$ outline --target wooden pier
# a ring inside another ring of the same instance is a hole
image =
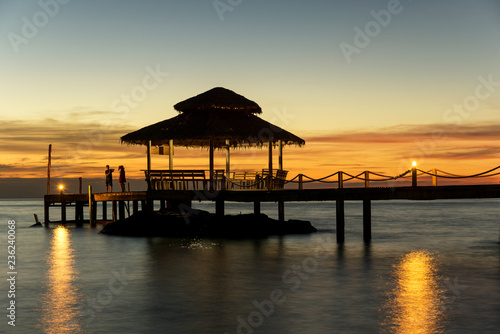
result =
[[[122,219],[141,210],[154,210],[155,204],[159,204],[160,208],[178,208],[181,212],[190,210],[192,201],[206,201],[215,203],[215,210],[217,215],[224,215],[225,201],[254,203],[254,213],[260,213],[260,202],[273,202],[278,203],[278,214],[279,220],[284,221],[285,217],[284,202],[324,201],[335,202],[337,242],[344,243],[344,201],[363,201],[363,240],[368,243],[371,239],[371,202],[379,200],[426,200],[449,199],[500,198],[500,185],[456,185],[449,186],[391,187],[306,189],[258,190],[223,190],[219,191],[187,190],[157,190],[138,192],[110,193],[92,193],[91,188],[88,194],[65,194],[45,195],[44,199],[45,207],[44,217],[46,226],[51,223],[49,211],[51,207],[61,207],[61,219],[58,223],[68,223],[66,212],[67,207],[75,206],[75,222],[80,224],[89,223],[91,227],[95,227],[97,223],[106,223]],[[97,221],[97,212],[99,202],[102,210],[102,219]],[[111,204],[112,217],[107,216],[107,203]],[[88,220],[84,219],[84,207],[88,207]]]

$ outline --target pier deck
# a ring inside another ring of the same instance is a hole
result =
[[[305,189],[257,190],[223,190],[214,192],[194,190],[160,190],[136,192],[110,193],[64,194],[44,195],[45,211],[44,215],[46,227],[50,222],[49,207],[61,207],[61,222],[66,224],[66,207],[75,205],[75,223],[90,222],[91,226],[95,226],[97,219],[97,202],[102,204],[102,218],[101,222],[106,223],[126,218],[126,211],[130,215],[138,211],[140,206],[141,210],[153,210],[155,202],[159,202],[161,208],[177,208],[181,210],[189,210],[193,201],[206,201],[215,202],[216,214],[224,216],[224,203],[228,201],[254,203],[254,213],[260,213],[260,202],[278,202],[278,218],[284,222],[284,202],[326,201],[336,201],[336,215],[337,241],[341,243],[344,239],[344,201],[363,201],[363,222],[364,240],[368,242],[371,238],[371,201],[384,200],[426,200],[449,199],[500,198],[500,185],[462,185],[440,186],[398,187],[343,188]],[[112,217],[107,217],[107,202],[112,204]],[[88,207],[88,220],[84,219],[84,206]]]

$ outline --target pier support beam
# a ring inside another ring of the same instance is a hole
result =
[[[260,215],[261,213],[261,202],[257,201],[255,201],[254,204],[254,214],[256,215]]]
[[[216,201],[216,215],[221,217],[224,216],[225,212],[225,205],[224,200],[220,199],[219,199],[217,200]]]
[[[371,240],[371,200],[363,200],[363,238],[365,243],[369,243]]]
[[[93,199],[92,212],[92,217],[93,225],[92,223],[91,227],[94,228],[97,226],[97,204]]]
[[[344,233],[345,231],[345,225],[344,204],[344,200],[337,200],[336,203],[336,231],[337,243],[344,243],[345,239]]]
[[[116,222],[117,220],[117,205],[116,200],[113,200],[112,203],[112,222]]]
[[[278,201],[278,219],[280,222],[284,222],[285,220],[285,214],[284,201]]]
[[[62,198],[61,205],[61,220],[63,224],[66,223],[66,201],[63,199]]]
[[[82,202],[76,202],[75,205],[75,220],[77,225],[79,225],[83,224],[84,218],[84,208],[83,210],[84,203]]]
[[[150,212],[153,212],[154,210],[154,200],[155,199],[149,198],[145,201],[146,211]]]
[[[102,204],[102,218],[105,222],[107,219],[107,201],[103,201]]]
[[[137,213],[138,211],[138,202],[137,200],[133,200],[133,214]]]
[[[89,200],[89,216],[90,226],[91,228],[95,228],[96,226],[96,214],[97,210],[96,208],[96,204],[93,197],[92,191],[92,187],[90,184],[88,188]]]
[[[121,201],[118,201],[119,212],[119,216],[118,216],[120,220],[125,219],[125,202],[123,200],[119,200]]]
[[[46,199],[44,202],[44,222],[46,225],[47,226],[50,220],[49,210],[50,206],[50,204]]]

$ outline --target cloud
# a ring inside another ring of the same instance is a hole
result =
[[[491,140],[498,139],[500,135],[500,124],[479,124],[461,125],[424,124],[420,125],[400,125],[372,130],[362,130],[328,134],[324,134],[320,136],[314,136],[306,137],[306,145],[310,143],[376,143],[387,144],[408,143],[417,140],[430,139],[435,140],[443,138],[450,138],[464,140]]]
[[[6,175],[8,166],[9,174],[24,177],[28,169],[31,173],[39,170],[42,166],[47,167],[48,144],[52,144],[52,158],[53,164],[60,167],[72,165],[72,169],[76,169],[81,165],[85,167],[90,162],[97,161],[107,157],[137,157],[134,152],[124,152],[125,146],[119,143],[119,137],[135,129],[118,124],[110,126],[102,122],[74,122],[58,120],[50,118],[30,121],[24,120],[5,120],[1,122],[2,130],[0,134],[0,149],[3,153],[3,168],[0,168],[0,175]]]
[[[376,171],[382,174],[393,175],[401,174],[415,159],[423,169],[439,168],[453,172],[460,168],[460,174],[467,174],[463,169],[478,172],[494,167],[500,157],[498,139],[500,135],[500,124],[469,124],[458,126],[434,124],[410,125],[406,124],[375,129],[363,129],[331,133],[310,134],[304,137],[306,144],[303,148],[286,147],[284,151],[284,165],[292,178],[300,172],[313,177],[322,177],[341,170],[353,174],[366,170]],[[120,144],[119,138],[129,132],[134,131],[137,127],[104,121],[72,121],[51,118],[29,121],[2,121],[3,130],[0,136],[0,149],[3,153],[0,168],[0,177],[44,177],[47,169],[47,146],[52,143],[52,172],[55,177],[102,177],[105,164],[112,166],[125,165],[130,178],[143,178],[146,167],[145,147],[141,146]],[[267,167],[267,149],[248,149],[244,150],[231,150],[231,170],[259,170]],[[174,169],[208,169],[208,149],[176,147],[174,151]],[[153,155],[152,159],[153,169],[168,169],[168,156]],[[215,164],[218,169],[225,169],[225,151],[216,151]],[[110,116],[109,112],[93,111],[92,116]],[[275,150],[275,165],[277,165],[277,150]]]

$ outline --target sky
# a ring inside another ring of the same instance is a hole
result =
[[[389,1],[369,0],[321,1],[226,0],[138,1],[116,0],[42,0],[34,1],[0,0],[0,124],[0,185],[4,193],[9,190],[4,181],[16,178],[42,178],[46,177],[48,145],[52,144],[52,176],[58,178],[104,178],[104,166],[125,165],[129,178],[142,178],[146,167],[145,148],[120,144],[120,137],[144,126],[176,116],[174,104],[215,87],[225,87],[258,103],[262,109],[261,117],[303,138],[307,142],[304,147],[286,147],[284,154],[284,167],[291,177],[301,173],[317,178],[342,170],[352,174],[367,170],[395,176],[408,168],[414,159],[423,171],[436,168],[460,175],[475,174],[500,165],[499,137],[500,128],[500,3],[496,0]],[[176,147],[173,167],[183,169],[208,168],[208,150]],[[260,170],[267,167],[267,150],[254,149],[233,152],[232,169]],[[168,157],[153,156],[153,169],[168,168]],[[223,153],[217,153],[216,168],[225,166]]]

